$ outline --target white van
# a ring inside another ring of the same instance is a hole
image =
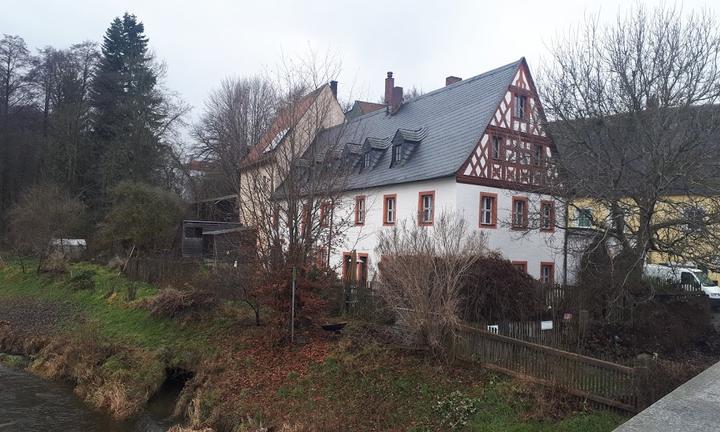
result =
[[[679,284],[687,289],[700,289],[708,296],[713,306],[720,306],[720,288],[717,283],[709,279],[703,271],[694,267],[687,267],[673,266],[662,264],[645,264],[643,273],[645,277],[660,279],[675,284]]]

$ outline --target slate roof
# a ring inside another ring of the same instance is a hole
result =
[[[370,169],[360,169],[359,157],[344,187],[349,190],[418,181],[455,175],[469,156],[485,130],[524,58],[520,60],[422,95],[403,103],[399,110],[391,115],[383,109],[360,116],[342,125],[323,131],[307,152],[316,152],[323,142],[340,144],[351,157],[358,155],[358,145],[364,151],[372,149],[379,154]],[[404,158],[403,163],[391,165],[391,141],[400,138],[411,143],[409,152]],[[305,159],[312,160],[312,156],[306,153]]]
[[[711,105],[682,109],[664,108],[656,114],[649,114],[646,122],[652,122],[665,117],[670,118],[679,126],[676,132],[671,126],[658,127],[656,133],[667,137],[668,141],[656,144],[661,147],[656,154],[647,152],[638,142],[648,140],[645,122],[634,119],[642,113],[636,113],[634,117],[623,115],[550,122],[548,128],[558,149],[560,173],[575,187],[577,193],[584,196],[617,194],[627,196],[653,182],[653,186],[665,195],[688,195],[717,196],[720,192],[720,180],[716,175],[708,174],[716,172],[720,165],[716,158],[706,156],[720,154],[720,106]],[[686,145],[690,140],[695,144],[682,152],[682,158],[671,162],[668,156],[661,156],[663,150],[670,155],[680,155],[680,150],[675,145]],[[607,185],[607,178],[615,178],[615,185],[610,189]],[[680,136],[678,143],[671,144],[674,133]]]
[[[356,100],[351,110],[346,113],[348,120],[351,120],[365,114],[382,109],[383,110],[385,109],[385,105],[380,103],[376,103],[364,101]]]
[[[266,155],[276,149],[287,134],[290,129],[296,126],[296,124],[315,101],[325,87],[329,87],[329,84],[325,84],[294,102],[291,106],[280,111],[275,117],[271,125],[256,144],[250,149],[249,153],[243,161],[243,165],[249,165],[259,161]]]

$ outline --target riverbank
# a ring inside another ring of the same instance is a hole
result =
[[[123,419],[137,414],[162,385],[177,379],[185,385],[175,407],[178,418],[194,428],[212,427],[218,430],[260,430],[271,425],[278,430],[369,430],[578,431],[610,431],[625,419],[620,415],[602,411],[587,411],[576,402],[482,370],[442,366],[384,344],[373,329],[359,322],[351,322],[342,337],[318,330],[303,334],[306,343],[292,349],[276,342],[272,325],[253,326],[252,311],[238,304],[225,304],[180,320],[151,316],[146,302],[159,292],[152,286],[131,282],[107,269],[86,264],[73,264],[68,275],[40,275],[22,272],[18,265],[10,264],[0,270],[0,352],[29,355],[31,362],[28,369],[41,377],[72,382],[76,393],[89,405]],[[83,273],[92,280],[92,284],[78,284],[76,275]]]

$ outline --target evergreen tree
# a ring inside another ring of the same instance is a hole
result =
[[[163,160],[164,147],[161,141],[166,115],[163,95],[157,87],[159,73],[148,50],[148,39],[144,33],[144,25],[133,15],[127,13],[121,18],[115,18],[106,32],[101,49],[102,55],[93,86],[93,94],[95,147],[94,155],[97,161],[96,190],[100,204],[113,186],[124,180],[130,180],[156,183]]]

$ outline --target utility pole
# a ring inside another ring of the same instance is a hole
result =
[[[294,344],[294,328],[295,306],[295,301],[296,279],[296,267],[293,266],[292,273],[292,290],[291,313],[291,344]]]

